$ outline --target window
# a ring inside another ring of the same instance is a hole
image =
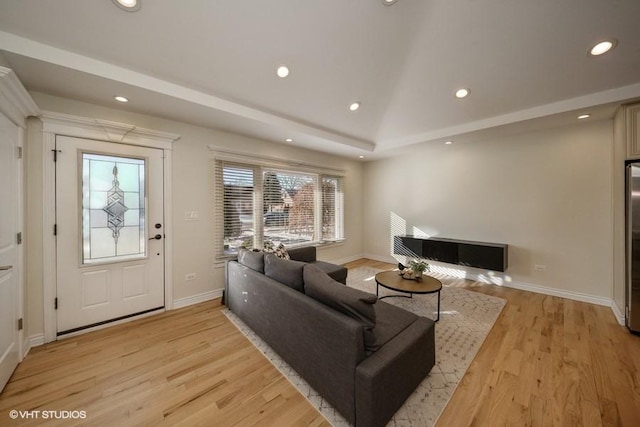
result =
[[[218,160],[215,164],[216,172],[216,225],[218,237],[217,242],[219,246],[218,257],[235,254],[239,248],[262,248],[266,240],[275,244],[282,243],[287,247],[338,241],[343,238],[343,216],[342,177],[302,171],[243,164]]]
[[[230,247],[238,246],[253,247],[255,231],[254,223],[254,170],[251,168],[230,165],[223,169],[223,199],[224,231],[225,251]]]
[[[82,238],[83,254],[82,263],[110,262],[115,260],[145,258],[146,254],[145,229],[145,159],[129,158],[87,153],[82,153]]]

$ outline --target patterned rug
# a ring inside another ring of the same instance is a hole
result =
[[[506,303],[503,299],[470,291],[450,285],[453,281],[442,275],[433,274],[442,281],[440,321],[436,325],[435,333],[436,347],[436,364],[430,373],[395,414],[387,426],[433,426],[449,400]],[[248,327],[239,318],[226,309],[225,314],[238,328],[307,399],[336,427],[350,426],[345,419],[319,395],[285,362]],[[406,298],[388,298],[384,301],[420,315],[435,319],[437,311],[437,294],[428,295],[414,295],[412,299]],[[381,270],[365,267],[349,269],[347,285],[375,294],[375,274]],[[380,286],[380,296],[394,294]]]

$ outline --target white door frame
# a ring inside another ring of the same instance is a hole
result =
[[[18,149],[24,153],[26,122],[27,117],[40,115],[39,109],[16,75],[11,69],[0,66],[0,112],[18,127]],[[17,162],[18,186],[18,199],[17,226],[23,237],[23,244],[19,245],[18,253],[17,266],[18,286],[17,293],[17,309],[16,313],[19,319],[23,319],[23,325],[26,325],[25,313],[24,286],[25,271],[24,254],[25,248],[24,241],[26,237],[24,231],[24,197],[25,193],[24,168],[25,155]],[[30,340],[24,336],[25,332],[24,326],[18,335],[18,360],[21,361],[30,349]]]
[[[172,254],[173,241],[172,235],[171,167],[172,163],[172,145],[180,136],[175,134],[140,128],[133,125],[51,112],[43,111],[40,117],[43,123],[43,142],[42,146],[43,174],[43,263],[44,339],[45,343],[57,340],[57,319],[54,304],[57,286],[56,279],[56,240],[53,233],[55,222],[55,164],[53,160],[56,135],[61,135],[163,149],[164,153],[164,184],[165,262],[164,282],[165,288],[165,310],[173,309]]]

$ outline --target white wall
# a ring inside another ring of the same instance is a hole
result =
[[[365,252],[376,258],[389,258],[391,254],[390,238],[394,234],[422,232],[443,237],[509,244],[509,266],[505,274],[494,276],[491,281],[554,289],[562,292],[584,294],[606,300],[612,297],[612,121],[578,123],[572,126],[495,139],[447,146],[430,144],[417,146],[410,156],[367,163],[364,170],[365,192],[364,202]],[[491,280],[487,272],[448,265],[454,271],[464,275],[480,275]],[[533,265],[546,265],[546,271],[535,271]],[[395,217],[395,228],[390,222]]]
[[[213,202],[210,144],[252,154],[296,160],[345,170],[345,229],[346,243],[318,250],[319,259],[334,260],[349,258],[362,253],[362,164],[357,161],[299,148],[290,145],[278,144],[197,126],[75,101],[34,92],[32,96],[42,110],[131,124],[142,127],[179,134],[181,138],[174,143],[173,158],[173,243],[173,263],[174,301],[185,300],[223,288],[223,268],[214,268],[213,215]],[[32,119],[29,126],[28,171],[28,201],[31,207],[27,216],[28,253],[27,266],[28,322],[29,326],[28,335],[32,336],[43,332],[42,305],[42,194],[40,145],[42,140],[39,120]],[[184,222],[184,211],[199,211],[199,221]],[[187,273],[196,273],[198,279],[191,281],[184,281]]]

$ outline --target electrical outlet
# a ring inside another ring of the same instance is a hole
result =
[[[534,264],[534,270],[539,271],[546,271],[546,265],[540,265],[536,264],[535,266]]]
[[[196,273],[190,273],[186,275],[185,278],[186,281],[195,280],[196,278]]]
[[[187,221],[198,221],[198,215],[199,215],[198,211],[185,211],[184,214],[184,220]]]

